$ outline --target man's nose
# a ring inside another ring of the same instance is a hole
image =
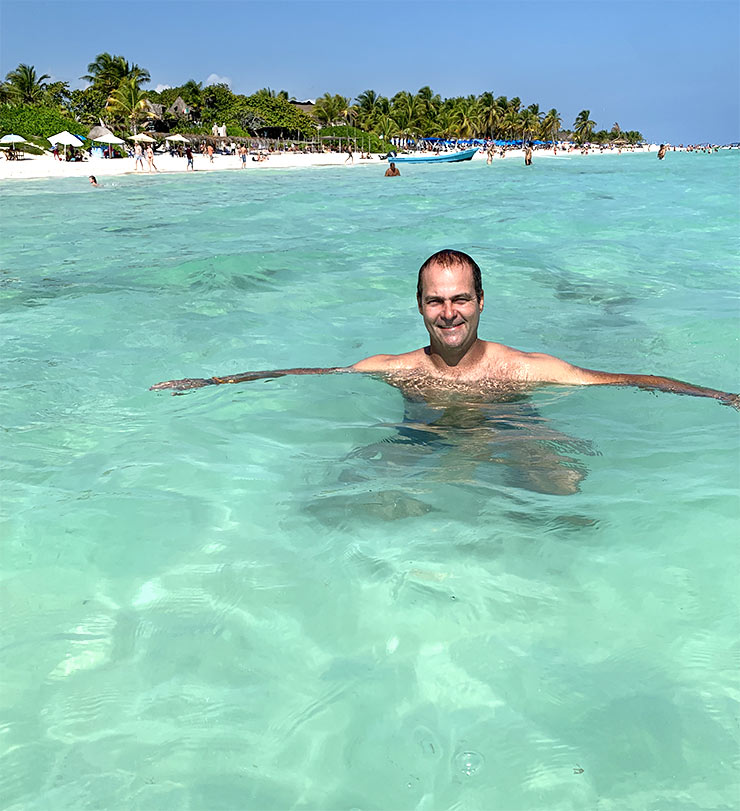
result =
[[[455,316],[453,308],[452,302],[445,302],[443,309],[443,318],[446,320],[452,320]]]

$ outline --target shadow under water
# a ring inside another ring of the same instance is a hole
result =
[[[569,436],[552,427],[531,403],[529,396],[531,390],[503,388],[499,385],[472,389],[458,387],[443,391],[418,386],[410,387],[404,381],[388,380],[400,388],[404,396],[405,409],[402,423],[384,426],[394,428],[394,434],[381,441],[355,450],[348,457],[367,460],[378,466],[423,471],[427,479],[456,483],[476,484],[488,480],[491,469],[497,470],[504,485],[545,494],[569,495],[577,492],[588,471],[581,457],[599,455],[590,442]],[[354,475],[363,478],[372,471],[355,468]]]

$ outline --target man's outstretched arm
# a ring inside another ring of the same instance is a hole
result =
[[[160,382],[151,386],[149,390],[159,390],[170,389],[179,391],[212,385],[238,383],[263,379],[276,378],[288,375],[329,374],[351,371],[350,369],[339,367],[332,368],[300,368],[258,371],[251,371],[231,375],[215,376],[206,379],[202,378],[190,378]]]
[[[633,386],[648,390],[654,390],[716,399],[722,403],[740,410],[740,395],[695,385],[667,377],[637,374],[611,373],[577,367],[554,357],[532,353],[531,358],[531,374],[541,382],[550,382],[571,385],[616,385]]]

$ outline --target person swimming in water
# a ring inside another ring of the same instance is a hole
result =
[[[163,381],[152,386],[150,390],[172,389],[178,391],[210,385],[242,382],[288,375],[342,373],[366,373],[378,375],[407,394],[424,398],[428,392],[444,390],[495,394],[503,390],[523,394],[539,385],[553,384],[571,386],[596,385],[619,385],[712,398],[740,410],[740,395],[694,385],[666,377],[640,374],[604,372],[577,366],[548,354],[522,351],[497,342],[485,341],[478,337],[478,325],[485,304],[480,268],[470,256],[460,251],[445,249],[432,255],[420,267],[417,282],[417,305],[430,338],[428,346],[398,355],[380,354],[363,359],[348,367],[322,368],[301,368],[248,372],[231,375]]]

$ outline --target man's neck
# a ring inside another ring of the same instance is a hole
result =
[[[469,347],[452,348],[443,346],[438,346],[432,341],[426,352],[434,366],[441,370],[456,369],[460,371],[474,367],[481,362],[485,353],[485,343],[477,337]]]

